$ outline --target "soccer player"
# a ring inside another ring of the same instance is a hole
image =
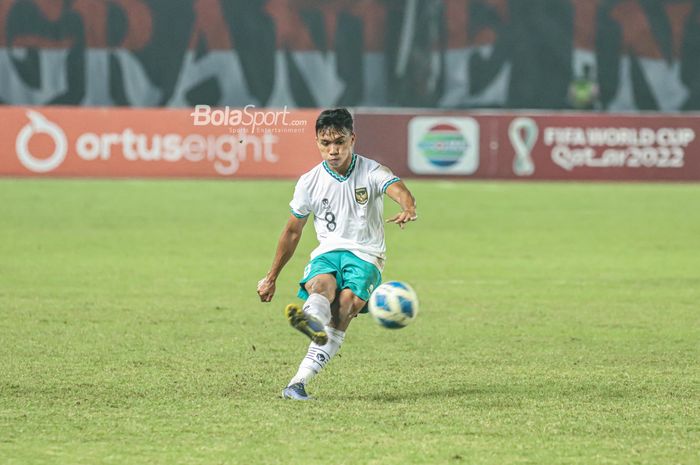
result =
[[[305,268],[297,295],[306,301],[301,309],[297,304],[288,304],[284,312],[290,324],[311,339],[307,354],[300,364],[298,371],[283,391],[284,399],[309,400],[305,388],[306,384],[323,369],[340,348],[351,320],[366,309],[367,302],[372,291],[380,284],[385,258],[383,207],[383,193],[399,204],[401,211],[386,221],[399,225],[403,229],[406,223],[417,220],[415,199],[403,182],[386,167],[370,159],[354,153],[355,136],[352,116],[347,109],[324,110],[318,117],[315,127],[317,145],[323,161],[298,180],[290,206],[291,214],[278,242],[275,256],[270,270],[258,284],[257,291],[262,302],[270,302],[274,295],[278,276],[295,251],[308,218],[312,214],[319,245],[311,254],[311,260]]]

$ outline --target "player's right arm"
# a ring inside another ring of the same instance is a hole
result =
[[[283,268],[292,257],[298,244],[308,217],[299,218],[295,215],[291,215],[283,230],[278,242],[277,248],[271,268],[264,278],[258,282],[257,292],[262,302],[270,302],[274,296],[275,290],[275,284],[278,277]]]

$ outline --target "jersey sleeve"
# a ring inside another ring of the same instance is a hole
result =
[[[296,184],[292,200],[289,205],[292,214],[299,219],[308,217],[311,212],[311,205],[310,205],[308,192],[302,178]]]
[[[383,194],[390,185],[400,181],[400,178],[393,174],[393,172],[387,167],[378,163],[377,166],[370,171],[369,175],[372,185],[376,191]]]

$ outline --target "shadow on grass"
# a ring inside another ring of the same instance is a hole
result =
[[[577,380],[575,383],[563,383],[558,385],[550,383],[536,383],[524,385],[513,384],[469,385],[460,385],[442,386],[433,384],[398,386],[372,386],[359,392],[344,390],[340,391],[328,388],[319,393],[319,399],[334,401],[348,400],[366,402],[391,403],[405,403],[442,400],[463,403],[476,403],[481,408],[502,408],[517,407],[527,403],[547,403],[563,399],[574,404],[605,404],[657,396],[649,387],[634,385],[620,386],[612,381],[583,383]]]
[[[383,402],[394,402],[398,403],[403,402],[421,400],[452,399],[470,399],[476,396],[480,396],[490,393],[482,388],[465,386],[449,387],[431,387],[424,389],[417,389],[415,388],[403,390],[370,392],[362,392],[349,395],[340,395],[336,392],[324,392],[321,398],[331,401],[352,399],[358,401]]]

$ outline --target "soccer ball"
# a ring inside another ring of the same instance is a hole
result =
[[[371,295],[368,305],[369,311],[377,323],[385,328],[392,329],[399,329],[404,327],[410,323],[416,318],[419,308],[417,295],[413,289],[406,283],[397,281],[389,281],[378,286]]]

